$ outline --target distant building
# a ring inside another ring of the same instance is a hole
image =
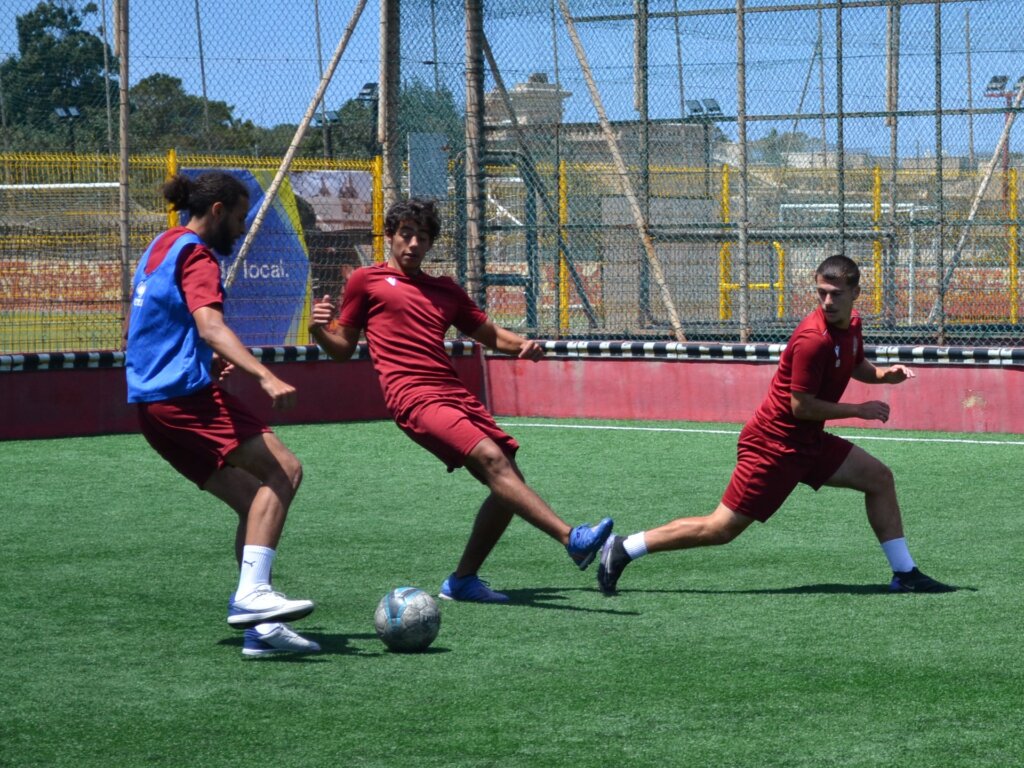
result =
[[[546,73],[533,73],[526,82],[517,84],[508,90],[508,97],[523,139],[538,158],[544,155],[552,148],[556,130],[565,157],[577,162],[610,163],[612,158],[604,133],[598,123],[563,123],[563,102],[573,94],[549,82]],[[712,154],[711,143],[716,132],[705,124],[688,122],[668,123],[649,123],[647,135],[648,165],[705,167]],[[493,90],[484,95],[484,115],[488,146],[492,148],[516,149],[519,141],[504,100],[498,91]],[[636,165],[641,152],[641,124],[637,122],[616,122],[611,125],[620,150],[628,165]]]
[[[560,124],[563,118],[563,101],[572,94],[563,90],[553,83],[549,83],[546,73],[532,73],[526,82],[514,85],[507,93],[518,124],[522,126],[530,126]],[[511,116],[499,91],[495,90],[485,94],[484,106],[485,124],[491,126],[512,125]]]

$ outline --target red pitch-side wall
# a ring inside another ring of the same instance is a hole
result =
[[[472,392],[483,393],[486,369],[490,407],[497,416],[744,422],[763,398],[776,363],[549,358],[535,364],[502,357],[471,357],[453,358],[453,363]],[[1024,368],[1017,366],[911,365],[918,378],[896,386],[851,384],[843,400],[883,399],[892,405],[892,416],[886,428],[970,432],[1024,433]],[[136,431],[134,412],[125,402],[124,370],[120,368],[0,373],[0,439],[50,438]],[[309,423],[388,418],[373,368],[367,359],[342,363],[315,361],[269,364],[279,376],[299,388],[298,406],[289,412],[274,412],[255,381],[239,373],[229,385],[272,424]],[[850,419],[846,423],[859,426],[883,426]]]
[[[733,422],[746,422],[764,396],[778,363],[604,359],[549,359],[536,363],[496,357],[487,357],[490,407],[497,416]],[[1008,366],[910,366],[917,377],[898,385],[867,385],[852,381],[842,400],[849,402],[881,399],[891,405],[891,418],[885,425],[853,419],[837,423],[898,429],[971,432],[1024,433],[1024,368]]]
[[[123,368],[93,368],[77,370],[49,370],[0,373],[0,439],[23,439],[94,435],[137,431],[134,406],[126,404],[125,374]],[[239,395],[272,425],[382,419],[389,418],[376,375],[369,360],[354,360],[343,363],[316,361],[266,364],[281,378],[298,389],[297,406],[285,412],[273,411],[269,400],[252,377],[239,373],[229,378],[224,386]],[[470,390],[480,395],[483,391],[483,371],[478,356],[452,358],[453,365]]]

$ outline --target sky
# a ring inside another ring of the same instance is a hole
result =
[[[320,67],[325,67],[353,16],[353,0],[131,0],[131,82],[160,71],[180,78],[188,92],[231,103],[237,116],[265,126],[299,122],[318,84]],[[748,136],[754,140],[771,130],[797,130],[820,137],[818,119],[758,121],[755,116],[818,111],[823,100],[826,112],[836,110],[836,16],[830,9],[822,13],[822,61],[814,57],[818,36],[818,12],[756,13],[757,5],[794,3],[798,0],[747,0],[747,62]],[[716,98],[727,117],[737,114],[735,16],[731,13],[696,15],[694,11],[733,9],[731,0],[650,0],[648,75],[650,116],[656,119],[678,119],[681,99]],[[984,86],[993,74],[1006,74],[1012,83],[1024,73],[1024,37],[1019,34],[1024,8],[1018,0],[975,0],[942,5],[943,108],[1001,108],[1006,101],[984,97]],[[593,122],[597,115],[556,0],[485,0],[485,31],[507,87],[526,80],[534,72],[542,72],[571,94],[564,105],[566,122]],[[403,4],[403,77],[449,88],[460,103],[463,99],[464,45],[463,0],[406,0]],[[633,23],[628,20],[587,21],[584,16],[630,14],[633,0],[567,0],[589,64],[598,82],[604,108],[613,120],[634,120]],[[875,112],[885,108],[885,9],[852,7],[843,12],[844,111]],[[900,109],[929,111],[935,107],[935,4],[906,5],[901,12]],[[327,108],[334,109],[357,94],[363,83],[378,80],[379,4],[368,0],[326,96]],[[844,129],[846,147],[888,152],[889,131],[880,118],[848,119]],[[934,154],[935,122],[933,117],[905,117],[900,122],[900,155]],[[34,8],[38,0],[0,0],[0,56],[16,55],[15,17]],[[972,122],[977,153],[991,152],[1002,128],[1003,114],[977,115]],[[967,154],[970,126],[967,117],[947,116],[943,122],[943,144],[948,153]],[[973,86],[968,94],[966,21],[970,13]],[[678,23],[658,15],[676,6],[687,13]],[[720,127],[735,139],[735,124],[726,120]],[[112,26],[113,1],[102,0]],[[203,55],[201,59],[196,13],[198,5]],[[828,126],[826,140],[835,142],[835,125]],[[319,65],[316,50],[318,20],[321,48]]]

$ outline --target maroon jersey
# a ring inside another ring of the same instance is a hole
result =
[[[190,313],[204,306],[222,307],[225,298],[222,286],[219,262],[210,249],[204,244],[186,245],[181,252],[177,269],[177,277]],[[162,234],[152,249],[145,270],[148,275],[159,266],[178,237],[188,231],[186,227],[180,226],[169,229]]]
[[[819,445],[824,426],[824,422],[798,419],[792,415],[791,396],[792,391],[807,393],[819,399],[834,403],[839,402],[850,380],[853,370],[865,359],[860,318],[854,310],[849,328],[842,330],[829,325],[820,307],[811,313],[797,326],[780,358],[780,362],[767,394],[749,424],[764,436],[795,448],[815,448]]]
[[[352,273],[345,288],[339,319],[339,325],[365,329],[371,358],[379,376],[387,407],[396,416],[426,399],[444,395],[470,395],[459,379],[444,346],[445,335],[452,325],[468,337],[487,321],[487,316],[453,279],[420,273],[412,277],[383,264],[359,269]]]

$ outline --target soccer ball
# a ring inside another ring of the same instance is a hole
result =
[[[427,649],[436,637],[440,628],[440,612],[434,599],[426,592],[418,588],[405,586],[394,589],[383,596],[376,608],[374,622],[377,635],[391,650],[401,652],[418,652]]]

